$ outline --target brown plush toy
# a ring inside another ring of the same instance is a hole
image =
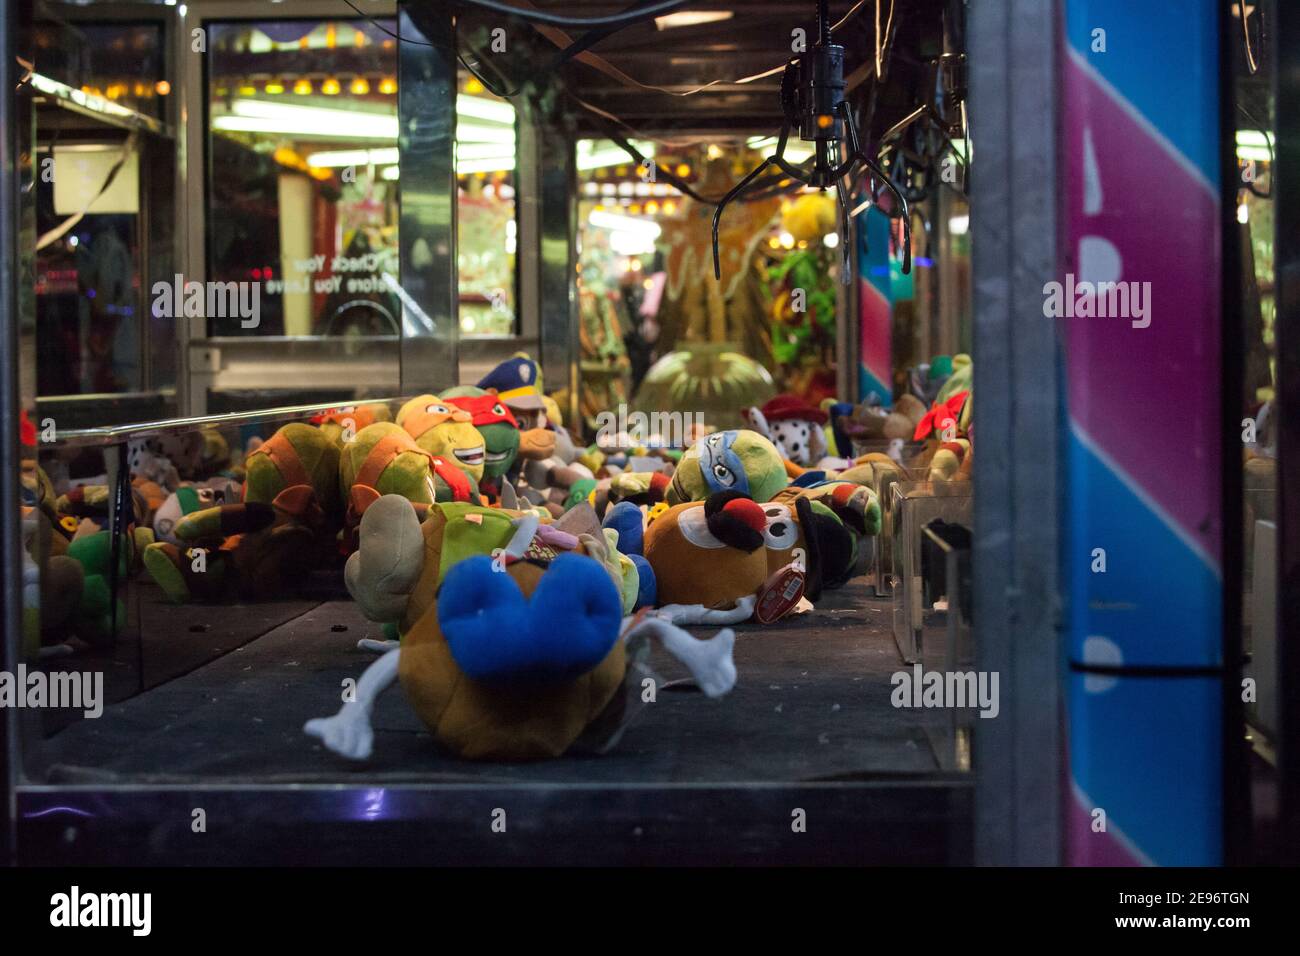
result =
[[[811,501],[793,507],[780,502],[761,504],[735,491],[715,492],[705,501],[672,506],[651,519],[645,531],[644,554],[655,575],[659,613],[678,624],[738,623],[754,615],[761,623],[769,623],[793,610],[811,582],[810,600],[821,592],[821,541],[825,530],[811,521]],[[810,535],[800,521],[800,511],[809,523]]]
[[[334,751],[353,760],[368,757],[374,737],[368,719],[376,696],[397,678],[409,703],[442,747],[463,758],[513,760],[556,757],[582,740],[600,750],[613,745],[630,716],[628,706],[639,699],[645,638],[654,635],[687,664],[707,695],[719,696],[735,683],[731,632],[701,643],[657,618],[623,630],[618,588],[603,563],[586,556],[587,542],[540,524],[536,515],[467,504],[435,504],[422,524],[406,500],[390,494],[371,504],[361,521],[359,551],[348,560],[345,580],[364,613],[374,621],[401,622],[403,638],[360,677],[355,698],[333,717],[309,721],[304,729]]]

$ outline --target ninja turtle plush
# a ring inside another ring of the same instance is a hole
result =
[[[374,423],[391,421],[391,415],[388,406],[382,403],[368,403],[364,404],[341,406],[314,417],[313,421],[332,442],[340,446],[350,441],[357,432]]]
[[[665,499],[671,505],[706,499],[710,494],[722,491],[736,491],[761,502],[769,500],[789,482],[782,456],[770,440],[752,430],[730,430],[712,433],[701,438],[683,455],[665,495]]]
[[[397,424],[403,427],[422,449],[434,455],[450,460],[470,477],[476,487],[484,476],[485,458],[484,438],[472,424],[472,413],[430,394],[411,399],[402,406],[397,415]]]
[[[573,548],[546,560],[525,555],[552,550],[557,542],[533,541],[540,527],[535,517],[468,505],[435,505],[422,525],[402,498],[388,495],[375,502],[362,517],[360,547],[347,566],[348,587],[366,614],[376,620],[405,621],[401,646],[386,653],[359,679],[356,698],[332,717],[308,721],[303,730],[351,760],[369,757],[374,739],[369,717],[376,696],[397,678],[407,700],[440,745],[456,756],[470,759],[519,760],[555,757],[580,743],[605,750],[616,742],[640,693],[646,639],[654,635],[686,664],[706,694],[719,697],[734,685],[733,635],[729,630],[704,643],[654,617],[624,630],[618,591],[603,565]]]
[[[340,523],[339,446],[317,428],[303,422],[285,425],[248,456],[243,502],[208,508],[185,516],[173,531],[184,547],[158,541],[145,549],[144,562],[151,575],[172,601],[183,602],[196,595],[213,599],[233,588],[247,598],[264,599],[289,593],[336,549],[335,535]]]
[[[345,530],[348,534],[347,550],[351,550],[351,531],[357,527],[366,509],[383,494],[396,494],[410,501],[421,516],[434,500],[466,502],[478,498],[468,476],[457,467],[421,448],[403,428],[391,422],[379,422],[361,429],[352,441],[343,446],[340,459],[341,486],[346,502]]]
[[[59,514],[54,510],[54,487],[35,457],[36,431],[27,432],[28,422],[23,414],[23,444],[30,446],[30,458],[26,447],[21,463],[22,522],[26,552],[24,556],[24,581],[36,589],[30,594],[25,593],[24,608],[30,619],[24,621],[24,656],[34,657],[42,639],[61,633],[61,626],[70,618],[80,602],[83,591],[85,574],[81,563],[67,554],[79,525],[75,518]],[[34,620],[31,614],[39,616],[39,634]]]
[[[480,489],[493,500],[499,498],[502,480],[515,464],[520,444],[520,433],[516,419],[495,394],[468,385],[446,391],[442,397],[445,402],[470,413],[473,425],[481,435],[485,446],[485,459]]]

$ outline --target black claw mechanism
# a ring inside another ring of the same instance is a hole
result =
[[[907,199],[881,167],[864,152],[852,114],[845,99],[844,48],[832,42],[827,0],[818,0],[818,43],[787,63],[782,81],[783,121],[774,152],[753,169],[717,203],[712,222],[712,245],[715,279],[720,279],[719,230],[722,214],[727,205],[747,191],[768,167],[776,167],[789,179],[819,190],[834,185],[841,210],[842,283],[850,283],[850,253],[848,231],[850,189],[845,189],[845,177],[852,181],[860,167],[871,177],[873,201],[878,198],[882,186],[891,193],[903,223],[904,233],[902,273],[911,273],[911,230]],[[790,163],[784,155],[790,131],[797,128],[801,141],[814,143],[813,164],[800,167]],[[847,137],[847,156],[842,163],[836,160]]]

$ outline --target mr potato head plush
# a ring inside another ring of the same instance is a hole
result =
[[[370,505],[361,521],[359,550],[349,559],[345,573],[348,587],[369,619],[401,623],[402,643],[375,662],[359,679],[355,697],[333,717],[309,720],[303,729],[340,755],[357,760],[370,756],[374,737],[369,718],[376,696],[397,679],[409,703],[444,750],[466,759],[527,760],[559,756],[579,743],[601,750],[611,747],[627,724],[629,708],[639,695],[647,639],[654,637],[686,664],[706,695],[719,696],[734,686],[733,634],[726,630],[710,641],[698,641],[665,621],[653,617],[634,624],[623,620],[619,589],[603,564],[587,555],[576,537],[540,524],[536,515],[465,504],[435,504],[422,524],[406,500],[385,495]]]
[[[660,614],[677,623],[737,623],[753,616],[762,623],[771,623],[793,610],[802,596],[815,601],[820,595],[828,571],[838,576],[852,561],[852,541],[847,530],[831,513],[817,514],[810,500],[759,503],[739,492],[727,491],[712,493],[706,501],[672,506],[650,520],[644,535],[644,554],[654,573]]]

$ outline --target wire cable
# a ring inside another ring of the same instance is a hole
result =
[[[578,17],[561,14],[555,14],[533,8],[522,8],[491,0],[456,0],[463,5],[519,18],[530,22],[562,27],[619,27],[629,25],[682,8],[691,0],[669,0],[602,17]]]

